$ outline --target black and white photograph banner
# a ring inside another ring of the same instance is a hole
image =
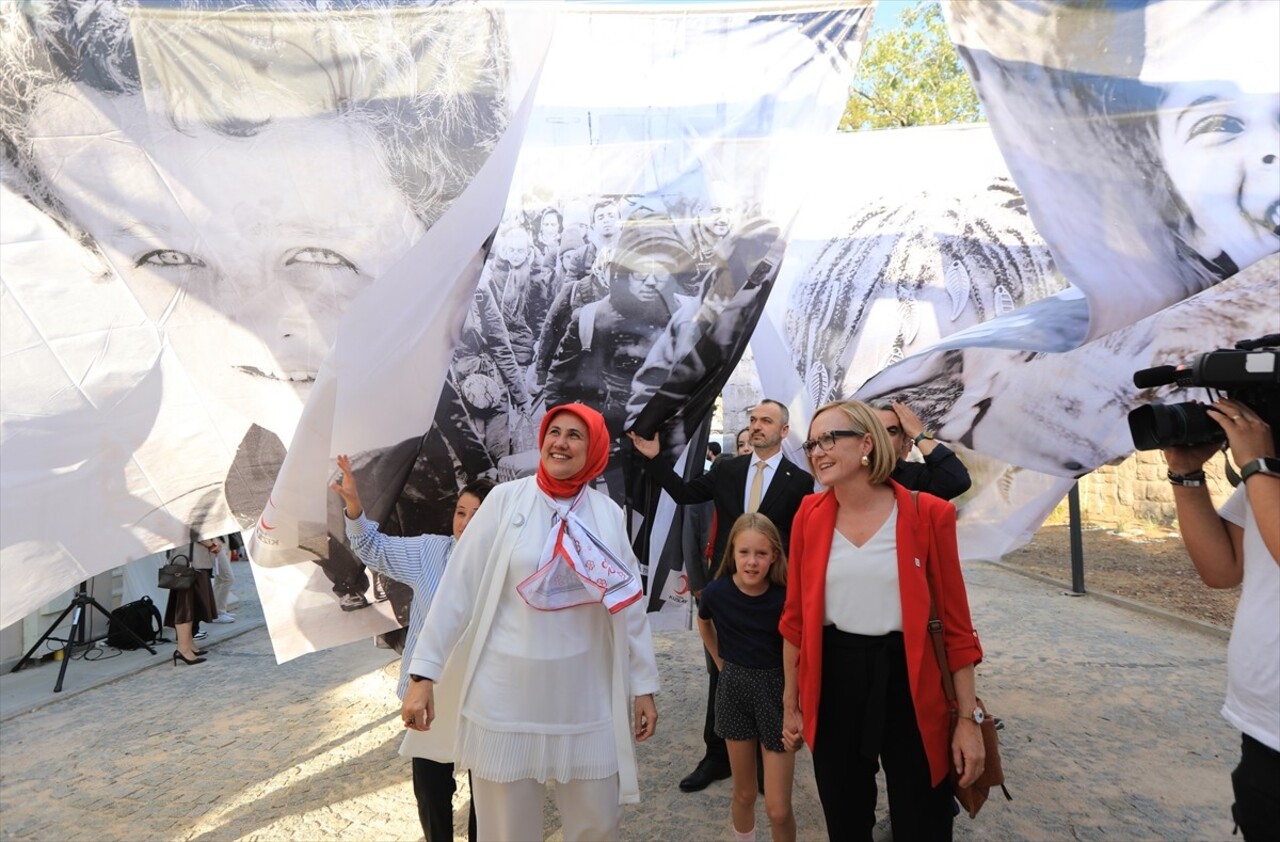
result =
[[[52,2],[0,5],[0,130],[3,134],[3,399],[0,625],[8,625],[76,582],[156,551],[254,526],[343,325],[363,299],[403,295],[406,254],[459,203],[477,174],[500,167],[490,159],[531,95],[555,16],[514,6],[349,3],[339,11],[301,4]],[[507,177],[491,177],[490,220],[481,234],[453,222],[454,242],[474,255],[496,224],[520,142],[509,144]],[[418,325],[438,335],[441,354],[451,352],[449,294],[442,290],[440,311]],[[437,279],[417,272],[411,280],[419,295]]]
[[[782,144],[830,133],[838,122],[870,19],[869,5],[688,3],[646,6],[564,7],[548,49],[508,190],[495,204],[471,207],[464,196],[452,208],[490,214],[483,252],[462,250],[444,218],[417,244],[422,253],[396,267],[384,294],[355,303],[323,368],[258,527],[253,554],[278,660],[398,628],[407,621],[411,591],[364,569],[346,544],[341,501],[328,490],[336,454],[349,453],[361,487],[373,490],[364,509],[388,534],[448,533],[455,498],[463,485],[480,477],[505,481],[534,473],[538,464],[536,432],[547,407],[578,400],[601,410],[611,438],[609,461],[599,486],[627,511],[654,624],[688,625],[690,603],[678,592],[680,512],[651,489],[625,431],[655,432],[672,463],[679,460],[744,349],[773,285],[800,197],[772,175]],[[454,313],[447,331],[423,329],[443,310]],[[458,278],[451,288],[412,282],[441,275]]]

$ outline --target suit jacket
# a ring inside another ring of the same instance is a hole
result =
[[[924,456],[924,463],[899,460],[891,476],[893,480],[908,489],[930,493],[945,500],[951,500],[967,491],[971,485],[970,475],[960,459],[945,445],[937,442],[932,452]]]
[[[724,553],[727,537],[736,519],[743,514],[749,472],[754,459],[753,454],[716,460],[708,472],[688,482],[684,481],[661,456],[649,461],[648,468],[656,483],[679,504],[714,502],[717,523],[712,560],[713,570],[718,568]],[[761,501],[759,512],[769,518],[779,529],[784,547],[789,546],[792,521],[804,497],[814,492],[813,477],[783,456]]]
[[[918,495],[918,511],[909,490],[893,482],[898,512],[895,536],[904,643],[909,683],[917,720],[935,787],[946,775],[949,761],[950,721],[939,668],[927,627],[931,600],[929,578],[934,581],[949,666],[954,671],[982,660],[982,649],[972,622],[957,550],[955,506],[924,492]],[[796,677],[806,743],[814,749],[819,716],[846,716],[846,711],[821,711],[823,625],[825,616],[827,569],[839,506],[831,490],[808,497],[796,517],[798,527],[788,561],[788,590],[779,628],[784,639],[800,649]]]

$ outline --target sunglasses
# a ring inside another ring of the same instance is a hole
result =
[[[812,455],[815,449],[820,449],[824,452],[830,451],[835,445],[838,438],[860,438],[866,435],[865,432],[854,430],[836,430],[827,432],[814,439],[805,440],[801,445],[802,450],[808,455]]]

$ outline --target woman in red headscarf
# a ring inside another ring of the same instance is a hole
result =
[[[540,428],[540,459],[537,476],[497,485],[458,542],[410,661],[411,680],[401,708],[406,727],[416,730],[414,753],[471,769],[478,838],[489,840],[541,839],[546,780],[554,780],[565,840],[611,840],[619,836],[622,804],[639,801],[633,742],[652,736],[658,719],[652,695],[658,690],[657,671],[636,560],[630,546],[622,511],[608,496],[587,486],[607,464],[609,437],[601,414],[581,404],[565,404],[548,410]]]

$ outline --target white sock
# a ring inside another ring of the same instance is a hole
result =
[[[735,842],[756,842],[756,831],[754,825],[751,829],[745,832],[741,832],[734,828],[733,830]]]

